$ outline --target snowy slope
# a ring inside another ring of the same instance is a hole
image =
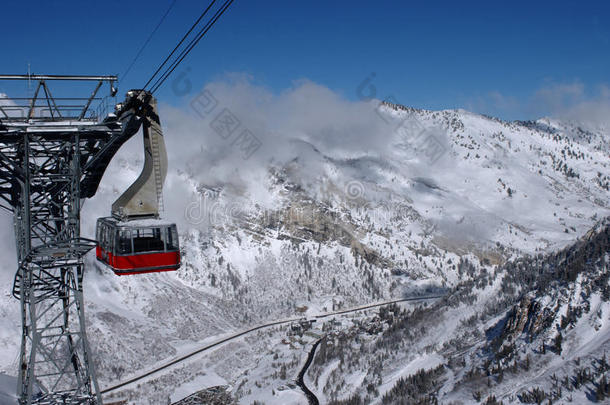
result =
[[[165,194],[166,219],[179,223],[184,265],[177,273],[119,279],[90,259],[85,284],[89,333],[102,386],[181,353],[206,338],[282,316],[293,315],[299,306],[323,310],[400,296],[427,289],[452,287],[482,271],[523,255],[555,251],[572,243],[602,217],[610,215],[610,151],[607,128],[588,129],[576,123],[545,119],[534,122],[506,122],[460,110],[428,111],[388,105],[349,106],[337,117],[323,116],[314,125],[295,121],[278,128],[253,127],[274,134],[275,139],[262,136],[266,149],[246,160],[214,158],[226,145],[197,114],[164,110],[171,166]],[[96,197],[83,205],[83,235],[93,236],[96,217],[107,215],[112,201],[136,178],[141,163],[139,138],[126,144],[106,173]],[[0,369],[14,374],[20,333],[17,301],[9,297],[15,257],[3,258],[3,292],[0,303]],[[366,132],[367,143],[341,142],[346,132]],[[223,368],[220,378],[233,383],[244,368]],[[478,264],[473,269],[458,265],[464,258]],[[187,136],[186,142],[173,142],[181,136]],[[10,218],[3,218],[9,230]],[[493,297],[495,289],[484,292]]]
[[[606,401],[610,390],[600,394],[602,382],[609,369],[606,352],[610,347],[609,323],[610,289],[608,266],[610,255],[610,220],[606,220],[591,233],[575,244],[557,253],[516,260],[460,284],[445,298],[428,307],[409,310],[390,308],[360,321],[365,329],[382,324],[381,332],[373,334],[362,333],[362,328],[344,328],[336,333],[324,353],[320,353],[309,375],[323,399],[332,404],[402,404],[435,402],[444,403],[539,403],[543,401],[585,403]],[[354,387],[349,387],[350,374],[365,371],[365,378]]]

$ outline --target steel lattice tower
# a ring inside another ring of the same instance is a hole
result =
[[[81,201],[94,195],[107,165],[121,145],[138,131],[141,121],[135,108],[129,109],[119,117],[93,112],[91,106],[108,99],[96,96],[104,82],[110,83],[112,97],[116,92],[112,84],[118,79],[114,76],[74,76],[0,75],[0,80],[28,80],[37,82],[33,97],[17,99],[0,104],[0,197],[3,201],[0,207],[13,213],[18,263],[12,294],[21,301],[22,335],[18,380],[20,404],[102,404],[86,334],[83,295],[84,255],[95,246],[95,241],[80,236],[80,217]],[[88,98],[53,98],[47,82],[94,82],[97,86]],[[14,103],[25,99],[23,105]]]

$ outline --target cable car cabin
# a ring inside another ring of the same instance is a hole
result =
[[[118,275],[127,275],[178,270],[181,262],[178,237],[176,225],[153,219],[140,220],[125,222],[120,222],[113,217],[106,217],[97,219],[96,234],[97,243],[96,250],[96,259],[107,265]]]

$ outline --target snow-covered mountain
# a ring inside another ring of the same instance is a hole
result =
[[[539,384],[548,393],[547,374],[570,368],[576,356],[590,363],[607,342],[608,307],[606,264],[587,263],[587,270],[548,289],[510,279],[516,274],[527,278],[537,257],[548,266],[563,266],[553,256],[577,247],[595,225],[599,235],[610,212],[610,128],[549,119],[527,122],[506,122],[461,110],[427,111],[386,104],[340,102],[324,93],[320,111],[300,111],[298,107],[321,89],[304,86],[283,100],[226,100],[231,109],[261,142],[251,155],[238,143],[214,131],[213,115],[162,109],[171,165],[165,194],[166,218],[179,223],[184,266],[175,273],[118,278],[91,259],[85,281],[86,315],[100,383],[104,386],[184,352],[222,334],[305,311],[305,315],[428,291],[449,291],[450,297],[422,310],[397,309],[357,320],[366,324],[376,316],[384,319],[384,332],[361,339],[366,355],[349,352],[361,346],[349,343],[340,362],[328,351],[316,360],[307,377],[326,400],[346,399],[354,395],[383,403],[401,376],[406,378],[424,367],[437,381],[430,390],[451,401],[471,402],[475,391],[515,397]],[[235,344],[163,377],[128,395],[134,403],[165,403],[207,386],[229,384],[241,404],[262,398],[268,403],[290,403],[277,392],[283,381],[272,372],[285,357],[288,370],[297,370],[305,346],[283,350],[275,363],[273,344],[284,331],[267,337]],[[137,176],[141,162],[139,140],[131,140],[107,171],[97,196],[83,206],[83,234],[92,236],[96,217],[107,215],[111,203]],[[9,297],[15,258],[4,258],[3,293],[0,305],[0,369],[14,375],[20,335],[18,302]],[[506,371],[497,391],[478,386],[487,377],[480,374],[481,367],[519,367],[528,354],[537,378],[520,379]],[[577,355],[551,356],[553,340],[558,333]],[[386,340],[407,335],[420,343],[388,347],[383,356],[378,355]],[[553,327],[571,310],[585,306],[582,292],[588,288],[588,308],[559,328]],[[338,343],[343,335],[358,340],[351,320],[335,330]],[[541,314],[545,326],[529,340],[531,314]],[[425,333],[411,333],[405,323],[426,316]],[[567,331],[571,322],[592,337],[586,342],[575,343],[577,333]],[[496,361],[495,357],[510,347],[511,353]],[[281,117],[274,127],[266,115]],[[13,252],[9,234],[2,237]],[[594,260],[608,260],[602,251]],[[544,356],[534,351],[549,346]],[[297,110],[287,114],[285,103]],[[351,372],[353,379],[339,383]]]
[[[488,272],[483,268],[470,280],[461,282],[444,298],[427,307],[405,310],[397,306],[384,308],[358,324],[326,336],[309,375],[311,383],[325,403],[340,404],[487,403],[573,403],[604,402],[610,392],[607,382],[608,367],[610,291],[608,265],[610,257],[610,221],[604,220],[572,246],[551,254],[542,254],[509,262]],[[457,265],[467,273],[477,272],[477,264],[463,260]],[[362,333],[363,325],[365,330],[377,325],[380,333]],[[358,384],[349,383],[357,377]]]

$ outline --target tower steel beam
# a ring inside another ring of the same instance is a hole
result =
[[[0,119],[0,198],[10,205],[13,213],[18,263],[12,294],[21,301],[22,335],[18,376],[18,394],[21,405],[40,404],[102,404],[86,332],[83,295],[84,255],[95,246],[95,241],[80,237],[81,199],[93,197],[108,164],[121,145],[139,130],[141,121],[134,109],[123,109],[117,116],[113,115],[96,121],[92,118],[83,119],[102,82],[116,80],[115,76],[0,75],[0,80],[39,80],[37,91],[29,107],[27,118],[13,117]],[[45,80],[83,80],[98,81],[97,86],[80,117],[82,121],[62,117],[60,111],[62,106],[56,103],[46,85]],[[44,88],[49,108],[57,113],[42,117],[35,103],[40,87]]]
[[[118,77],[113,75],[99,76],[73,75],[37,75],[35,74],[29,75],[0,75],[0,80],[48,80],[56,80],[79,81],[99,81],[116,82],[118,79]]]

